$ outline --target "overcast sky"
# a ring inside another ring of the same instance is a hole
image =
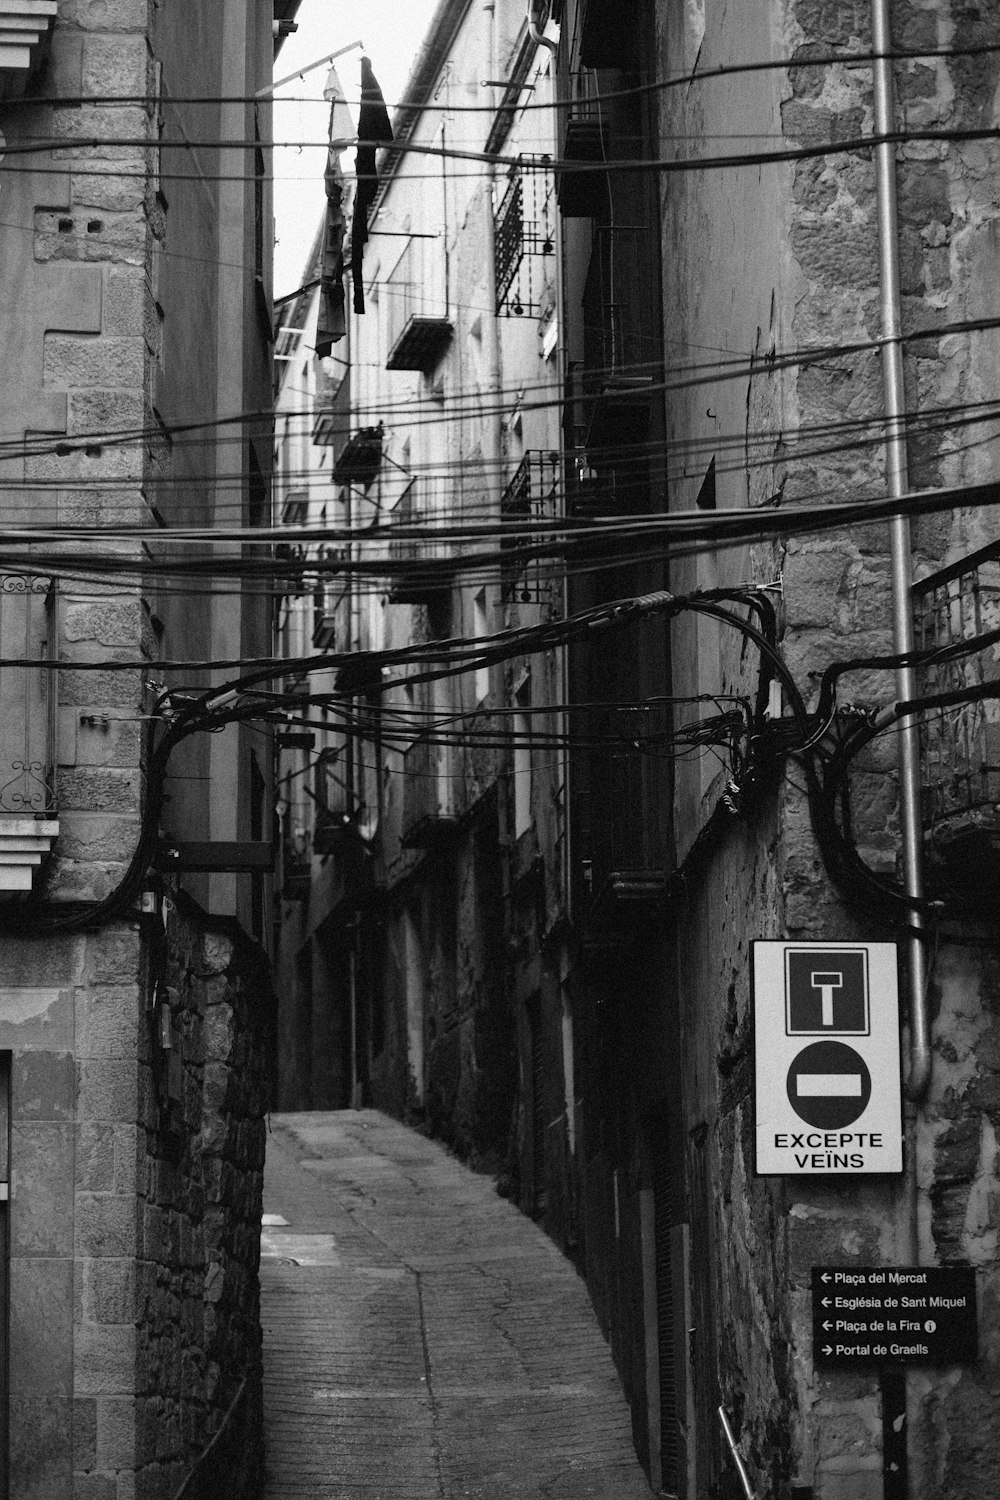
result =
[[[302,282],[305,263],[323,210],[324,143],[328,126],[329,107],[322,99],[326,68],[320,68],[277,90],[274,123],[275,141],[316,141],[313,149],[275,149],[275,209],[277,241],[275,251],[275,294],[279,296],[295,290]],[[380,0],[376,7],[368,0],[303,0],[298,13],[299,30],[284,42],[274,70],[279,79],[354,41],[363,42],[391,113],[400,96],[434,9],[434,0]],[[356,102],[360,86],[360,53],[355,50],[335,63],[349,102]],[[349,154],[344,159],[345,168],[353,161]]]

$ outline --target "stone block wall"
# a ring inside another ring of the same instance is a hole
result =
[[[178,903],[168,932],[130,910],[82,935],[22,936],[8,906],[0,910],[0,1051],[9,1054],[11,1097],[9,1245],[11,1493],[27,1500],[120,1500],[173,1495],[235,1401],[239,1421],[226,1427],[232,1447],[258,1475],[259,1339],[256,1288],[269,1026],[263,957]],[[149,524],[170,474],[157,406],[163,312],[157,280],[166,247],[167,201],[147,171],[156,161],[141,143],[160,129],[155,109],[86,101],[93,95],[148,96],[157,84],[154,56],[180,79],[203,65],[218,82],[224,61],[249,79],[267,66],[272,32],[259,7],[247,5],[254,59],[228,35],[205,48],[200,31],[157,36],[164,10],[146,0],[60,0],[47,62],[31,81],[31,103],[0,109],[0,151],[25,145],[26,133],[57,142],[52,154],[18,156],[28,170],[6,173],[0,191],[0,401],[6,433],[26,436],[0,457],[4,521],[116,527]],[[142,664],[157,656],[157,621],[143,547],[117,536],[99,548],[123,570],[114,580],[60,579],[55,615],[59,661],[57,762],[59,837],[35,887],[53,905],[100,900],[115,890],[135,850],[143,813],[146,730],[152,700]],[[213,371],[219,223],[210,211],[192,214],[180,188],[173,201],[170,250],[183,258],[185,295],[170,310],[177,323],[196,330],[191,367]],[[261,406],[243,398],[244,368],[235,360],[229,389],[199,401],[198,416]],[[166,1049],[152,1005],[171,990],[175,1043]],[[206,633],[219,617],[193,609],[194,627]],[[242,1469],[232,1460],[233,1494],[244,1494]],[[253,353],[267,383],[263,333]],[[92,146],[91,137],[125,138],[130,144]],[[253,291],[249,276],[238,280],[239,296]],[[203,471],[206,449],[190,458]]]
[[[210,931],[195,909],[173,916],[162,963],[171,985],[176,1046],[166,1053],[148,1003],[147,966],[138,928],[118,926],[84,939],[5,941],[0,946],[0,1049],[11,1056],[10,1350],[12,1494],[49,1500],[173,1497],[235,1403],[236,1415],[219,1441],[229,1445],[233,1496],[251,1495],[260,1477],[260,1358],[257,1275],[271,1015],[268,984],[259,954],[225,931]]]
[[[212,929],[192,903],[176,906],[170,917],[154,1021],[155,1035],[150,1066],[143,1073],[144,1111],[140,1157],[145,1177],[139,1194],[142,1243],[136,1274],[138,1496],[172,1497],[235,1405],[234,1424],[220,1438],[240,1460],[232,1472],[233,1496],[250,1495],[261,1472],[260,1423],[259,1241],[272,1022],[271,992],[263,955],[249,944],[241,945],[232,928]]]

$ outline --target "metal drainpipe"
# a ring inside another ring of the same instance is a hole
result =
[[[538,19],[535,15],[537,0],[528,0],[526,21],[530,38],[537,45],[542,46],[550,50],[555,57],[557,51],[557,44],[552,40],[544,36],[538,24]]]
[[[909,489],[904,426],[906,412],[902,358],[895,155],[893,145],[885,141],[875,147],[882,324],[882,363],[886,429],[886,460],[888,495],[898,498]],[[919,1259],[916,1129],[917,1107],[929,1085],[931,1061],[927,999],[927,971],[924,941],[918,930],[906,938],[910,1033],[908,1069],[905,1084],[907,1103],[907,1211],[908,1261],[915,1264]],[[919,741],[916,720],[908,719],[900,723],[898,761],[904,887],[908,895],[919,898],[923,892]],[[902,515],[889,522],[893,602],[894,651],[899,654],[914,650],[911,595],[912,561],[909,519]],[[889,0],[872,0],[875,132],[885,136],[895,128],[892,75]],[[915,669],[905,666],[896,672],[896,698],[906,700],[917,696]],[[916,930],[924,927],[921,914],[913,912],[909,920]]]

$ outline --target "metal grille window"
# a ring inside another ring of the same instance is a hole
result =
[[[434,532],[443,518],[438,484],[429,475],[407,480],[406,486],[391,512],[391,527],[405,534],[391,539],[388,544],[389,570],[392,576],[389,597],[391,604],[425,604],[451,586],[454,565],[445,543]]]
[[[950,825],[996,825],[1000,808],[1000,701],[988,698],[960,702],[924,716],[921,723],[923,824],[927,833],[945,832]],[[1000,628],[1000,543],[994,543],[914,584],[915,632],[918,647],[925,651],[962,643]],[[996,641],[947,662],[926,664],[920,671],[919,689],[922,696],[978,688],[983,682],[1000,676],[1000,642]]]
[[[506,300],[524,253],[523,237],[524,233],[523,190],[521,176],[516,174],[509,184],[496,218],[495,227],[495,266],[497,313],[506,308]]]
[[[0,700],[5,706],[0,722],[0,813],[25,817],[53,812],[56,803],[55,724],[57,703],[56,678],[54,667],[0,667]],[[28,662],[56,661],[55,619],[56,585],[52,577],[26,573],[0,575],[0,638],[5,658],[23,657]]]
[[[513,170],[494,218],[494,246],[496,309],[498,316],[539,315],[555,305],[554,179],[543,162],[526,162]]]

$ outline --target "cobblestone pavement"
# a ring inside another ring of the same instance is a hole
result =
[[[581,1279],[541,1230],[495,1193],[490,1179],[470,1171],[432,1142],[376,1111],[274,1115],[268,1140],[262,1266],[267,1462],[266,1500],[606,1500],[650,1500],[650,1491],[632,1448],[629,1414]]]

